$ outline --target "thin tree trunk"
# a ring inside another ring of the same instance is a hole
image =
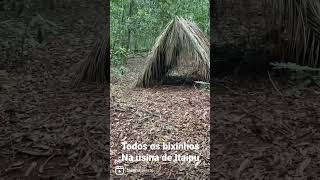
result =
[[[118,33],[118,39],[120,42],[122,47],[126,46],[125,45],[125,41],[123,37],[126,37],[121,34],[123,33]],[[122,3],[122,10],[123,8],[121,22],[123,24],[125,24],[125,17],[124,19],[125,15],[125,9],[126,9],[123,0]]]
[[[132,34],[131,29],[131,28],[129,25],[128,29],[127,44],[127,48],[125,49],[129,50],[130,48],[131,32]],[[131,18],[132,17],[132,13],[134,4],[134,0],[131,0],[129,6],[129,11],[128,18]]]

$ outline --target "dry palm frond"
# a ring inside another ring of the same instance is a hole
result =
[[[270,63],[273,67],[273,69],[287,69],[291,71],[297,71],[295,72],[302,71],[315,71],[320,72],[320,68],[313,68],[306,66],[301,66],[297,64],[293,63],[289,63],[291,62],[287,63]]]
[[[320,0],[266,0],[266,2],[272,6],[273,17],[279,25],[284,23],[288,31],[289,39],[289,45],[290,53],[294,54],[296,59],[296,63],[302,65],[307,65],[313,67],[319,67],[320,65],[320,13]]]
[[[168,72],[171,69],[175,67],[180,63],[184,61],[188,61],[192,62],[197,69],[203,81],[209,81],[210,75],[210,67],[209,42],[205,36],[205,34],[199,29],[195,23],[186,20],[182,18],[177,17],[169,23],[161,34],[158,38],[150,54],[147,58],[147,65],[142,75],[140,76],[136,85],[140,87],[148,87],[162,80]]]
[[[109,72],[107,72],[108,68],[107,67],[107,51],[109,48],[109,41],[108,36],[101,40],[99,39],[92,50],[87,59],[86,59],[80,63],[76,72],[76,76],[74,84],[76,86],[85,81],[88,82],[95,82],[99,84],[103,84],[108,82],[108,78]]]

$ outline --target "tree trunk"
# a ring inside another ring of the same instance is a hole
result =
[[[128,37],[127,42],[127,48],[125,49],[129,50],[130,48],[131,33],[131,28],[133,27],[128,26],[128,34],[127,39]],[[133,8],[134,4],[134,0],[131,0],[129,6],[129,11],[128,18],[130,19],[132,16]]]
[[[125,30],[124,33],[118,33],[118,38],[117,38],[120,42],[121,43],[121,47],[125,47],[126,45],[126,40],[124,39],[125,35],[124,36]],[[123,8],[122,12],[121,23],[124,24],[125,24],[125,13],[126,15],[125,11],[126,7],[125,9],[125,4],[122,0],[122,10]]]

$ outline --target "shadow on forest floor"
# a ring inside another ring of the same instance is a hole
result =
[[[0,69],[6,71],[13,82],[11,86],[1,90],[0,127],[0,179],[77,179],[106,179],[107,169],[105,165],[107,158],[105,153],[107,128],[106,123],[107,114],[105,105],[104,90],[93,85],[82,84],[78,89],[71,88],[73,66],[86,57],[97,38],[96,32],[97,28],[93,23],[98,19],[97,14],[103,15],[103,5],[98,2],[82,1],[77,3],[71,8],[58,7],[43,17],[55,23],[59,28],[56,35],[50,35],[44,41],[45,45],[25,50],[23,58],[13,52],[9,54],[1,54]],[[19,36],[13,31],[7,31],[12,34],[2,38],[13,43],[19,43]],[[23,18],[12,18],[9,22],[15,22],[12,26],[23,24]]]
[[[212,119],[215,125],[213,129],[213,136],[214,146],[212,150],[213,156],[213,164],[214,170],[213,179],[257,179],[261,178],[266,179],[278,179],[313,178],[320,177],[319,165],[320,157],[319,153],[320,147],[320,131],[319,127],[320,111],[320,101],[318,88],[300,86],[301,82],[291,82],[273,78],[274,86],[268,78],[259,80],[259,82],[255,82],[246,80],[241,81],[235,78],[227,78],[223,80],[216,80],[212,90],[214,91]]]

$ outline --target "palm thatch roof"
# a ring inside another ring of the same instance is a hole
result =
[[[104,84],[108,82],[109,82],[108,61],[109,63],[108,58],[109,42],[109,37],[108,33],[106,33],[103,38],[97,40],[88,57],[82,61],[78,65],[75,75],[74,86],[78,85],[82,82],[94,82],[98,84]]]
[[[169,70],[175,67],[183,61],[191,61],[203,81],[209,81],[210,77],[210,51],[209,53],[210,46],[209,42],[205,35],[196,24],[191,21],[178,17],[177,17],[170,22],[169,22],[165,29],[158,38],[147,59],[147,64],[143,72],[140,76],[138,80],[136,85],[139,87],[149,87],[160,82],[164,79]]]
[[[320,0],[267,0],[266,2],[271,5],[273,14],[273,19],[276,20],[275,24],[284,25],[288,32],[289,36],[289,41],[290,43],[288,49],[291,51],[288,53],[295,55],[296,63],[302,65],[307,65],[313,67],[320,67]]]

